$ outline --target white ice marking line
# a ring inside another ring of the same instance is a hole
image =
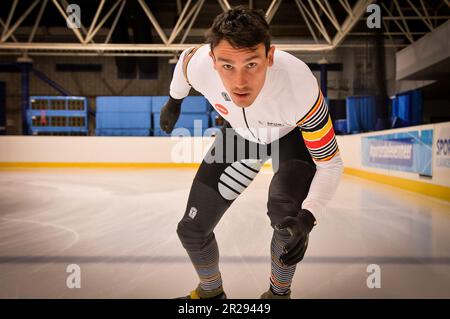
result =
[[[1,219],[8,222],[9,222],[30,223],[42,226],[47,226],[52,227],[66,231],[72,233],[74,236],[74,240],[68,245],[62,249],[63,251],[69,248],[75,244],[79,239],[79,235],[77,232],[70,228],[63,226],[51,223],[35,221],[32,220],[20,219],[0,218]]]

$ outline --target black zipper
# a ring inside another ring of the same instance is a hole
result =
[[[245,108],[242,108],[244,119],[246,125],[248,129],[254,138],[258,140],[258,142],[262,143],[259,138],[257,138],[251,130],[248,124],[245,111]]]

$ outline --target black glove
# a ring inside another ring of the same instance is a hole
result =
[[[273,227],[278,230],[287,229],[291,236],[289,241],[284,248],[284,253],[279,257],[283,264],[289,266],[294,265],[301,261],[303,258],[307,248],[309,234],[316,223],[316,221],[312,213],[306,209],[302,209],[295,217],[290,216],[286,217],[278,224]]]
[[[160,126],[163,131],[169,134],[171,133],[180,115],[181,109],[181,104],[184,99],[175,99],[169,96],[169,100],[166,103],[161,110],[160,115]]]

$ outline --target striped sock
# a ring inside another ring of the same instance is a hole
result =
[[[285,230],[279,231],[274,230],[274,231],[271,243],[271,271],[270,286],[273,293],[281,295],[285,294],[289,292],[293,277],[296,269],[296,265],[286,266],[281,264],[280,257],[283,253],[283,249],[285,245],[288,241],[290,237],[289,233]]]
[[[217,243],[214,237],[213,239],[203,250],[199,251],[188,251],[188,254],[196,270],[200,280],[200,288],[207,291],[213,290],[217,289],[222,286],[222,281],[221,274],[219,270],[219,251]]]

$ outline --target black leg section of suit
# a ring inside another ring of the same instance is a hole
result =
[[[225,212],[235,200],[230,200],[223,197],[218,189],[221,176],[230,165],[239,161],[250,159],[259,160],[263,163],[268,158],[265,146],[257,145],[244,139],[235,133],[233,129],[226,123],[217,137],[201,164],[192,184],[190,193],[184,216],[178,225],[177,233],[184,247],[188,250],[201,250],[208,246],[214,239],[214,235],[213,230]],[[231,175],[228,177],[235,181],[240,182]],[[242,145],[244,152],[238,150]],[[233,173],[240,175],[238,171],[234,170]],[[257,148],[257,153],[250,151]],[[251,183],[250,178],[246,182]],[[242,169],[253,169],[251,167]],[[249,185],[242,185],[244,188]],[[235,143],[230,143],[232,139]],[[232,147],[230,152],[230,144]]]
[[[280,140],[279,153],[279,162],[278,169],[274,168],[275,173],[270,184],[267,206],[268,212],[272,227],[288,216],[296,216],[301,209],[303,201],[307,197],[312,180],[316,170],[315,165],[304,143],[300,130],[295,129]],[[282,243],[286,243],[289,239],[290,235],[286,229],[282,230],[274,230],[272,242],[272,248],[276,240],[278,246]],[[276,248],[276,256],[272,256],[278,259],[282,251]],[[306,244],[303,254],[306,252],[307,245]],[[274,254],[274,249],[272,249],[272,255]]]

